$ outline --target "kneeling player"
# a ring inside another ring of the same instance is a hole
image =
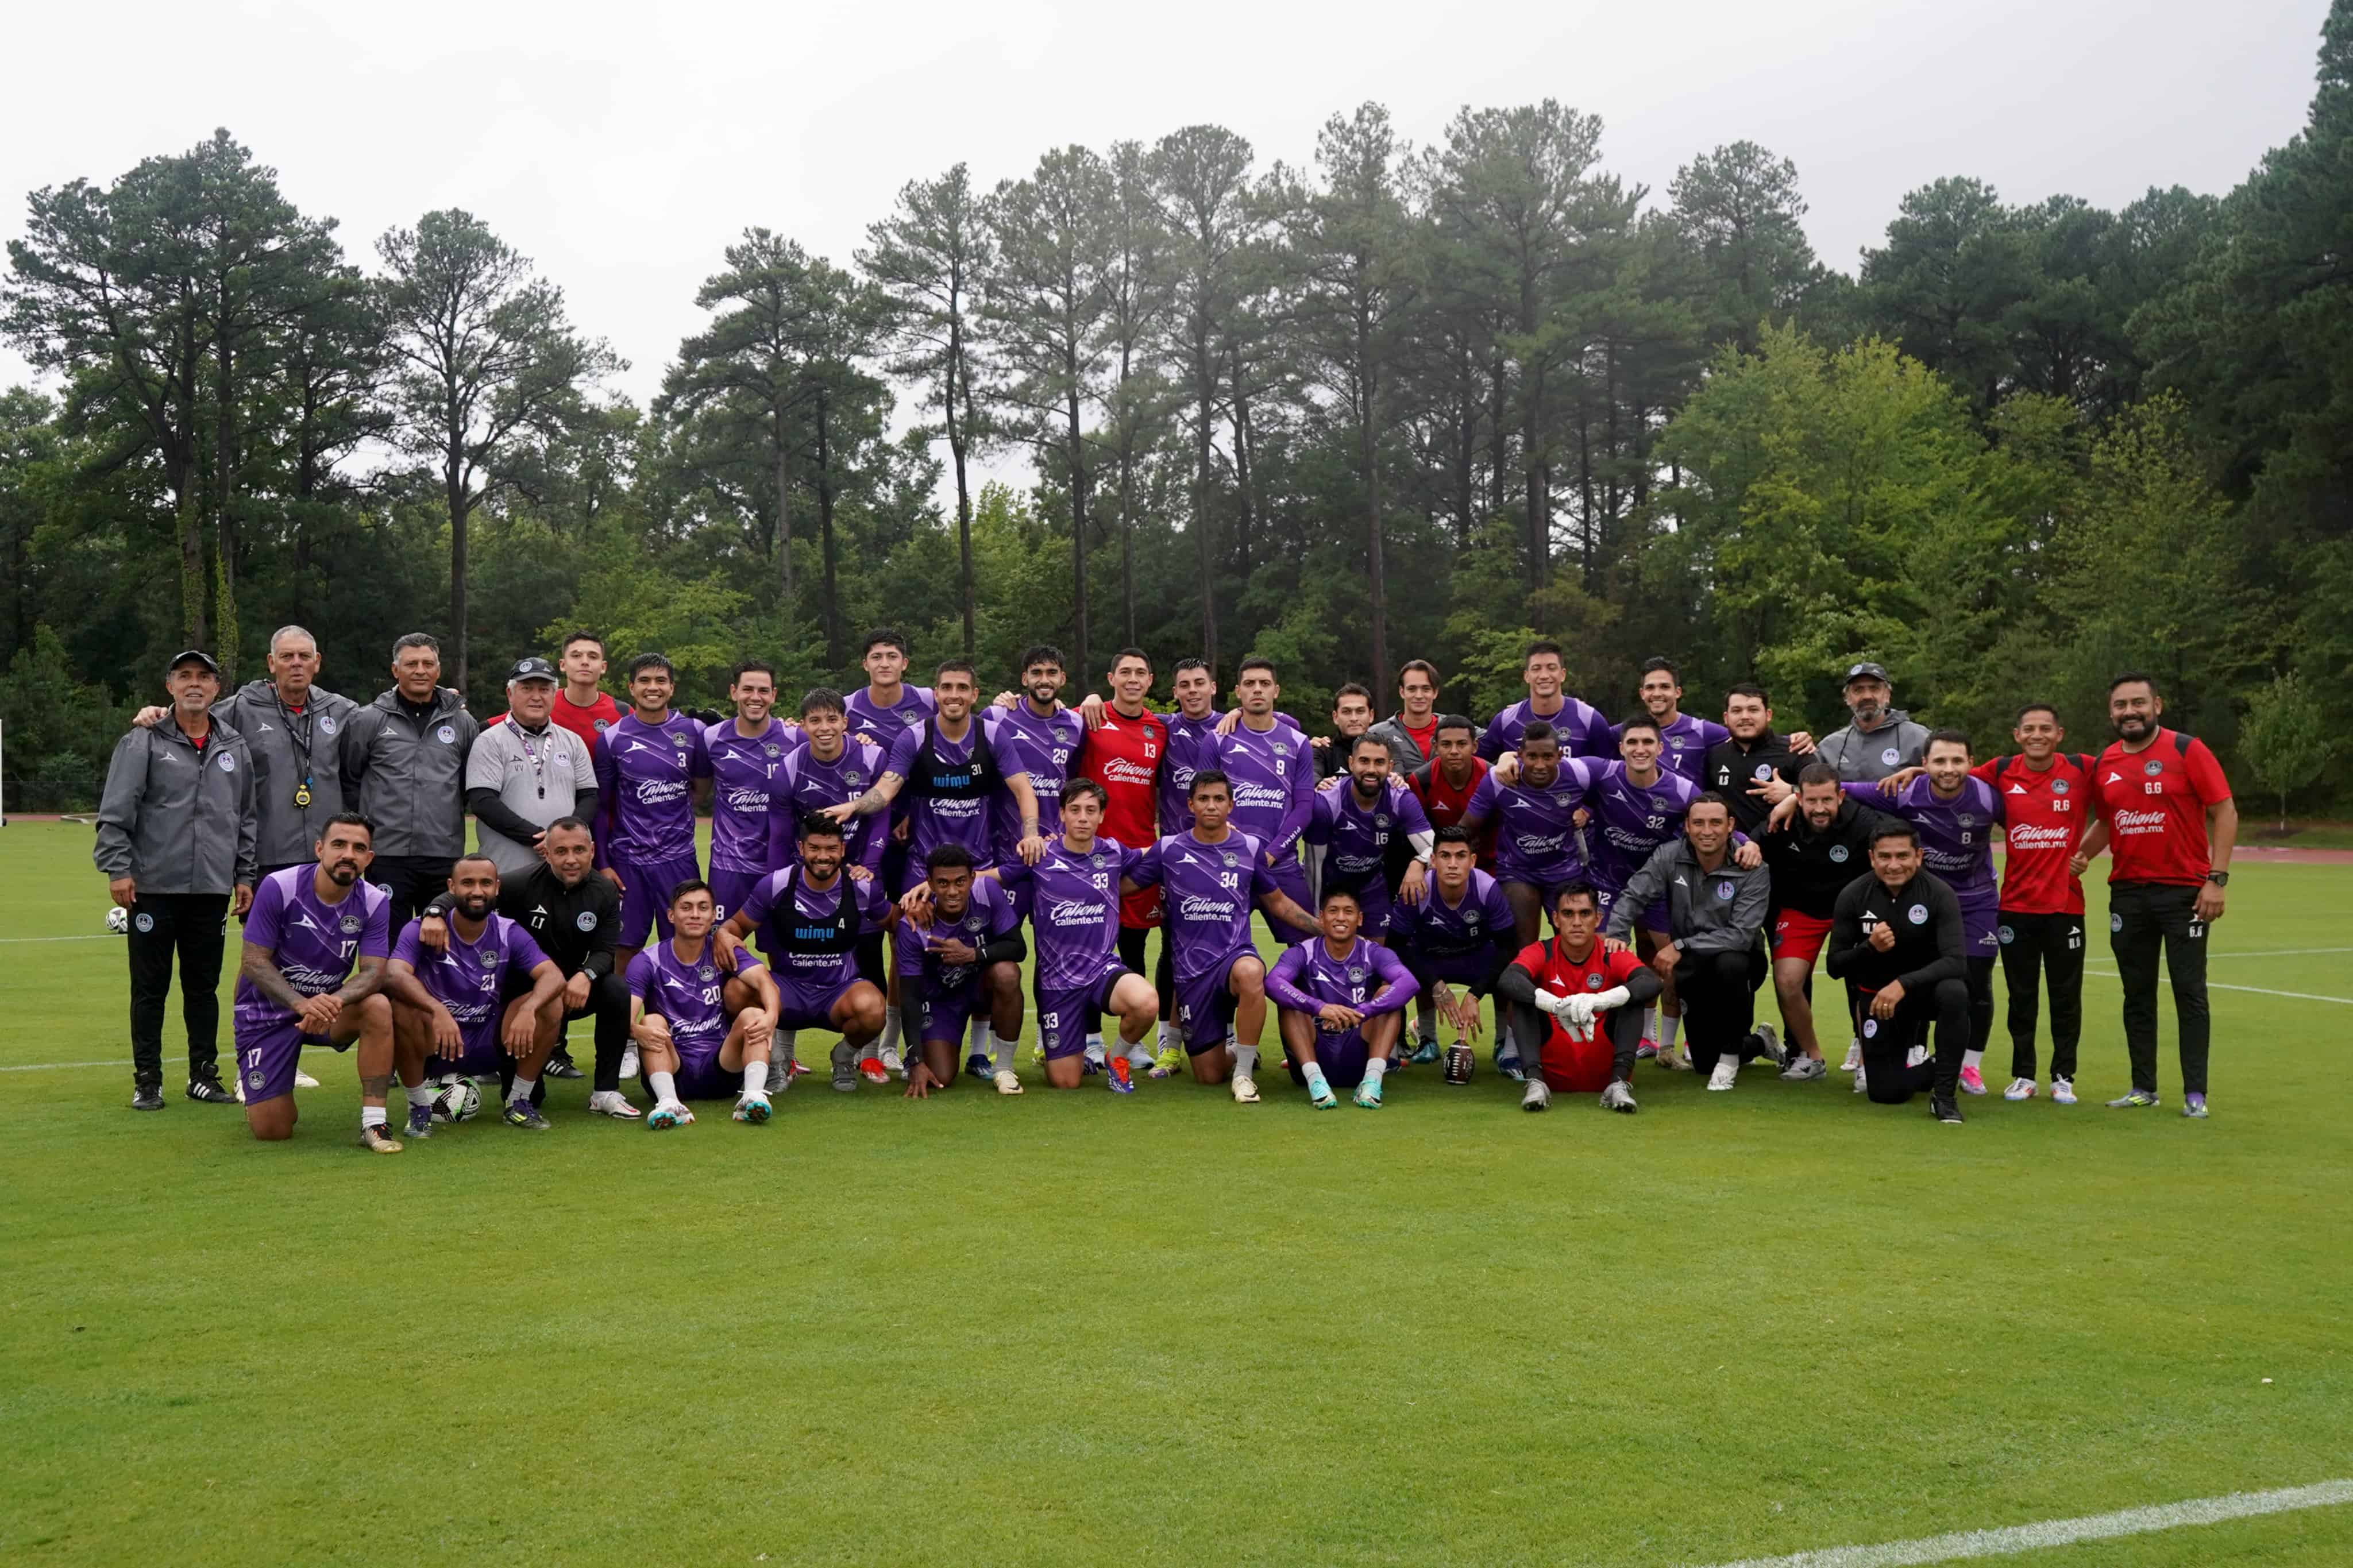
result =
[[[986,1015],[997,1038],[1016,1041],[1023,1026],[1019,965],[1027,952],[1010,898],[994,878],[976,880],[972,854],[961,844],[948,843],[934,848],[925,859],[924,898],[914,900],[914,913],[903,903],[892,937],[902,1036],[910,1045],[905,1098],[927,1099],[932,1089],[950,1087],[957,1077],[959,1050],[970,1019]],[[999,1093],[1020,1094],[1018,1076],[1008,1068],[995,1076]]]
[[[884,1026],[886,1005],[881,988],[859,975],[857,952],[862,931],[870,924],[885,929],[897,916],[872,879],[853,877],[845,871],[845,842],[841,827],[822,815],[812,815],[800,823],[797,864],[771,874],[757,884],[743,908],[731,913],[716,940],[730,967],[744,941],[754,932],[780,993],[779,1029],[823,1028],[837,1031],[842,1037],[831,1052],[834,1089],[852,1092],[859,1087],[859,1061]]]
[[[294,867],[263,878],[244,923],[242,961],[233,1012],[237,1062],[249,1130],[259,1141],[289,1139],[298,1118],[293,1092],[301,1046],[357,1044],[357,1068],[362,1091],[361,1146],[378,1152],[397,1153],[403,1146],[387,1132],[385,1110],[393,1065],[392,1008],[380,990],[390,949],[388,893],[361,879],[373,858],[371,826],[364,817],[348,813],[331,817],[314,846],[317,863]]]
[[[1909,823],[1894,822],[1878,827],[1872,837],[1870,874],[1856,879],[1837,899],[1827,959],[1829,973],[1848,982],[1863,1058],[1861,1077],[1869,1099],[1877,1103],[1904,1104],[1924,1089],[1929,1093],[1931,1114],[1942,1123],[1962,1122],[1957,1100],[1960,1070],[1973,1031],[1964,908],[1949,885],[1924,867],[1918,833]],[[1925,1028],[1935,1024],[1934,1057],[1917,1047]]]
[[[1316,1110],[1337,1106],[1333,1086],[1356,1088],[1355,1103],[1372,1110],[1382,1104],[1382,1082],[1402,1033],[1403,1007],[1420,989],[1400,958],[1387,948],[1358,937],[1363,910],[1358,894],[1341,887],[1326,888],[1321,900],[1320,940],[1289,947],[1267,977],[1266,993],[1277,1004],[1279,1026],[1294,1081],[1306,1088]]]
[[[501,879],[495,864],[485,855],[469,854],[454,862],[447,885],[452,897],[446,950],[427,957],[416,920],[402,931],[386,967],[385,990],[392,999],[396,1066],[411,1106],[407,1131],[411,1138],[430,1138],[433,1092],[427,1074],[490,1077],[500,1072],[501,1052],[516,1059],[503,1120],[527,1131],[545,1131],[549,1125],[530,1098],[555,1040],[542,1016],[565,986],[562,973],[518,923],[494,911]],[[532,990],[501,1006],[503,984],[511,968],[531,975]]]
[[[1528,946],[1504,969],[1495,989],[1513,1003],[1513,1029],[1521,1038],[1523,1058],[1534,1057],[1541,1069],[1528,1077],[1522,1104],[1525,1111],[1546,1110],[1553,1092],[1599,1093],[1603,1108],[1631,1114],[1638,1107],[1630,1087],[1642,1031],[1643,1005],[1662,993],[1663,981],[1630,949],[1608,947],[1600,939],[1600,907],[1594,888],[1574,882],[1559,890],[1554,907],[1555,939]]]
[[[695,1121],[685,1101],[734,1097],[733,1120],[760,1125],[773,1111],[766,1091],[768,1060],[782,998],[764,966],[738,954],[733,974],[722,978],[713,928],[718,915],[712,888],[698,878],[679,882],[669,894],[668,914],[672,935],[633,958],[627,973],[631,1005],[631,1034],[639,1049],[647,1084],[657,1101],[646,1119],[649,1131],[663,1131]]]
[[[1391,913],[1388,946],[1398,952],[1419,988],[1419,996],[1453,1031],[1453,1044],[1447,1055],[1447,1082],[1468,1083],[1473,1060],[1470,1044],[1481,1032],[1479,999],[1493,990],[1497,978],[1517,951],[1514,916],[1494,879],[1475,868],[1473,842],[1461,827],[1450,826],[1435,829],[1429,893],[1418,903],[1398,905]],[[1416,1052],[1411,1060],[1435,1059],[1434,1041],[1428,1055]],[[1499,1019],[1499,1037],[1506,1032]]]

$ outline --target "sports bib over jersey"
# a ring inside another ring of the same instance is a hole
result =
[[[772,717],[756,737],[743,737],[733,719],[707,727],[702,737],[713,788],[709,879],[723,919],[740,908],[754,884],[782,862],[773,857],[771,784],[793,747],[792,732]]]
[[[1009,860],[998,872],[1009,888],[1029,889],[1029,917],[1036,945],[1034,985],[1043,1048],[1050,1060],[1079,1054],[1110,1005],[1110,991],[1127,972],[1117,954],[1122,882],[1144,857],[1113,839],[1097,837],[1084,854],[1074,852],[1056,837],[1034,867]]]
[[[323,903],[315,893],[315,865],[304,864],[263,878],[242,928],[244,943],[270,950],[272,963],[291,989],[306,998],[339,990],[362,957],[387,958],[391,952],[388,891],[360,879],[335,904]],[[248,1105],[291,1093],[301,1046],[329,1044],[323,1037],[304,1033],[298,1016],[240,976],[234,994],[233,1031]]]
[[[665,1018],[679,1061],[675,1082],[680,1099],[731,1099],[742,1086],[741,1075],[723,1072],[719,1058],[732,1022],[723,1002],[724,978],[716,962],[715,939],[707,933],[691,961],[679,958],[673,940],[665,940],[639,953],[629,964],[625,980],[630,993],[641,1001],[647,1013]],[[744,978],[764,967],[746,956],[739,960],[733,977]]]
[[[995,862],[993,833],[994,804],[1008,772],[1020,772],[1018,762],[998,759],[979,719],[972,718],[961,741],[944,736],[936,720],[904,732],[894,744],[886,769],[902,776],[909,825],[906,880],[909,886],[922,878],[928,853],[944,844],[958,844],[970,853],[976,867]]]
[[[1261,897],[1279,889],[1257,841],[1242,831],[1229,831],[1222,841],[1205,844],[1191,831],[1162,838],[1142,855],[1126,875],[1137,885],[1163,887],[1165,935],[1173,944],[1178,1026],[1190,1053],[1198,1055],[1222,1044],[1232,1002],[1228,982],[1235,961],[1256,954],[1250,932],[1250,911]]]
[[[873,879],[860,880],[839,871],[830,888],[813,887],[797,864],[772,874],[756,885],[742,910],[757,929],[757,943],[783,995],[778,1028],[830,1027],[832,1008],[859,979],[854,951],[867,923],[880,923],[887,910],[884,896]]]
[[[668,911],[669,891],[680,881],[698,877],[692,782],[712,775],[702,724],[673,710],[659,725],[649,725],[633,711],[602,733],[594,758],[606,830],[598,836],[599,863],[612,868],[622,879],[623,901],[617,941],[622,947],[643,946],[649,928],[665,939],[671,933]]]
[[[501,1060],[500,1030],[502,987],[510,969],[525,975],[549,961],[522,927],[506,917],[492,911],[479,936],[470,942],[462,937],[453,918],[448,923],[447,948],[437,953],[420,942],[421,921],[411,921],[403,931],[390,956],[409,965],[426,990],[446,1008],[464,1037],[459,1056],[453,1059],[434,1056],[427,1060],[427,1074],[461,1073],[472,1076],[497,1072]]]

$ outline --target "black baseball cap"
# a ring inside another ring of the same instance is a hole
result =
[[[1884,668],[1876,662],[1864,661],[1854,664],[1846,673],[1845,684],[1851,684],[1859,679],[1876,679],[1883,683],[1893,684]]]
[[[561,683],[562,678],[551,663],[541,658],[530,657],[519,660],[512,668],[508,678],[510,683],[538,680],[543,680],[552,683]]]
[[[190,648],[176,654],[168,663],[166,668],[167,677],[184,665],[193,663],[200,665],[219,679],[223,674],[220,665],[210,654],[201,649]]]

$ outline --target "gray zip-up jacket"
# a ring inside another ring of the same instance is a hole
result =
[[[1604,934],[1624,940],[1641,915],[1664,898],[1669,905],[1669,931],[1678,946],[1689,952],[1745,951],[1754,947],[1767,921],[1772,878],[1765,865],[1745,870],[1733,862],[1729,842],[1724,862],[1715,871],[1703,871],[1686,836],[1681,836],[1661,846],[1630,879],[1621,893],[1612,901]]]
[[[1393,775],[1402,777],[1425,765],[1431,760],[1417,743],[1403,723],[1401,712],[1372,724],[1366,731],[1388,742],[1391,749]]]
[[[374,846],[377,856],[452,858],[465,851],[464,784],[467,754],[480,727],[454,689],[437,689],[433,705],[421,722],[410,717],[395,688],[355,710],[343,729],[340,746],[344,797],[374,823]]]
[[[257,869],[254,771],[248,744],[237,731],[216,720],[201,751],[172,716],[149,728],[134,727],[119,741],[110,763],[98,818],[94,862],[111,879],[134,877],[141,894],[229,894],[236,886],[254,886]]]
[[[316,840],[328,819],[345,809],[339,740],[358,708],[350,699],[312,687],[301,717],[289,716],[281,707],[273,682],[258,679],[216,704],[211,713],[242,735],[250,753],[255,777],[258,858],[262,866],[281,866],[312,860]],[[307,775],[311,804],[306,807],[295,805],[296,793]]]
[[[1911,719],[1905,710],[1890,709],[1878,727],[1861,731],[1852,724],[1831,733],[1818,743],[1816,759],[1836,769],[1842,782],[1856,783],[1877,782],[1902,769],[1921,764],[1929,731]]]

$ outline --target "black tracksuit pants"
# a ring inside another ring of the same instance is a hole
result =
[[[2122,1016],[2134,1088],[2154,1094],[2158,1086],[2158,981],[2160,947],[2175,1002],[2183,1092],[2206,1093],[2211,1027],[2206,976],[2208,926],[2195,916],[2196,886],[2118,881],[2110,888],[2111,946],[2123,986]]]
[[[2006,1023],[2013,1044],[2011,1076],[2033,1080],[2037,1076],[2036,1037],[2042,976],[2047,973],[2050,995],[2052,1077],[2074,1079],[2082,1023],[2082,987],[2084,956],[2084,920],[2081,914],[2029,914],[2004,910],[2000,915],[2001,940],[2000,952],[2008,994]]]
[[[1753,1039],[1755,994],[1770,969],[1762,948],[1753,945],[1746,949],[1684,954],[1675,966],[1675,990],[1682,1005],[1687,1053],[1695,1072],[1711,1073],[1719,1057],[1729,1053],[1746,1062],[1763,1054]],[[1634,1016],[1638,1009],[1621,1009]]]
[[[577,1011],[565,1011],[564,1024],[585,1018],[593,1018],[596,1058],[591,1091],[618,1090],[620,1059],[629,1039],[630,996],[624,976],[610,973],[592,984],[588,1006]],[[530,978],[510,971],[501,998],[501,1007],[532,990]],[[501,1104],[514,1079],[514,1058],[501,1054],[500,1067]],[[533,1104],[543,1103],[547,1081],[543,1075],[533,1092]],[[558,1047],[563,1047],[563,1034],[559,1030]]]
[[[366,879],[386,889],[392,898],[389,910],[393,938],[396,942],[403,928],[421,914],[426,905],[447,889],[455,857],[378,856],[371,864]]]
[[[177,963],[187,1047],[188,1081],[217,1081],[219,1012],[218,991],[229,899],[227,894],[164,894],[142,892],[131,909],[127,944],[131,987],[130,1021],[135,1085],[160,1088],[163,1079],[162,1037],[165,1007]]]
[[[1966,981],[1955,977],[1905,994],[1891,1019],[1875,1019],[1868,1013],[1873,994],[1850,985],[1851,1011],[1862,1048],[1867,1098],[1877,1103],[1902,1104],[1926,1089],[1950,1098],[1957,1093],[1959,1069],[1973,1036],[1970,988]],[[1933,1056],[1915,1066],[1906,1064],[1910,1050],[1932,1024],[1935,1029]]]

